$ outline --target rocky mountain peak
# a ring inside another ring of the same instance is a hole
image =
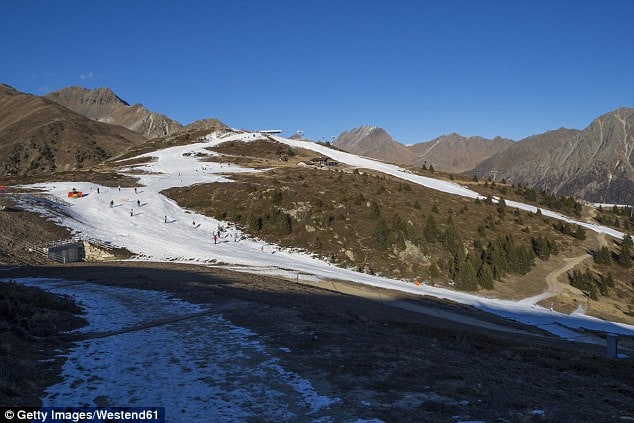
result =
[[[98,121],[121,126],[139,133],[149,139],[172,134],[182,128],[181,124],[161,114],[147,110],[142,104],[138,103],[132,106],[120,98],[109,88],[88,89],[75,86],[49,93],[46,97],[82,115]]]
[[[334,142],[334,146],[349,152],[367,157],[380,158],[383,160],[400,163],[405,163],[411,160],[410,154],[406,147],[394,140],[384,129],[374,126],[365,125],[357,127],[348,132],[341,133]]]

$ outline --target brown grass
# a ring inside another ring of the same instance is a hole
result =
[[[297,162],[309,160],[315,153],[291,150],[286,146],[268,140],[248,143],[236,142],[222,144],[212,149],[223,155],[215,160],[271,169],[267,172],[233,175],[233,183],[205,184],[168,190],[164,193],[184,207],[223,220],[234,222],[250,235],[288,247],[310,251],[343,267],[353,267],[361,271],[414,281],[426,280],[437,285],[449,286],[448,271],[451,257],[441,242],[424,242],[421,238],[428,216],[432,216],[442,231],[453,222],[464,243],[465,251],[470,251],[477,241],[484,245],[501,235],[512,235],[518,243],[530,248],[532,238],[543,236],[556,242],[562,257],[576,257],[599,248],[592,231],[584,241],[562,234],[553,227],[554,219],[506,207],[502,214],[497,206],[436,191],[391,177],[366,171],[354,172],[344,166],[317,169],[295,166]],[[512,297],[535,295],[545,289],[545,272],[539,269],[553,267],[553,261],[545,262],[535,259],[536,267],[526,275],[509,275],[495,284],[495,288],[485,295]],[[626,303],[634,298],[632,276],[615,265],[599,271],[613,273],[619,288],[591,304],[610,301],[620,305],[609,308],[611,317],[628,320]],[[405,222],[405,244],[393,243],[383,250],[379,247],[375,232],[380,217],[393,229],[398,218]],[[478,183],[484,195],[494,195],[495,188]],[[603,314],[605,310],[597,306],[590,309]],[[439,276],[434,273],[432,263],[440,269]],[[262,222],[261,226],[255,223],[259,218]]]

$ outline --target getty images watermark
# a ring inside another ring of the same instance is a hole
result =
[[[134,422],[153,423],[165,423],[165,411],[164,407],[40,407],[0,407],[0,423],[28,422],[33,423],[52,423],[107,422],[130,423]]]

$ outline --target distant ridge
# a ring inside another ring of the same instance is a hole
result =
[[[169,135],[181,129],[183,125],[159,113],[149,111],[141,104],[130,105],[119,97],[109,88],[99,88],[90,90],[83,87],[73,86],[49,93],[46,97],[82,115],[94,120],[124,127],[141,134],[148,139]]]
[[[583,131],[564,129],[564,128],[525,138],[498,155],[484,161],[472,171],[484,175],[493,170],[510,183],[532,187],[561,195],[570,195],[593,202],[624,204],[634,204],[634,114],[634,108],[620,108],[594,119]]]
[[[420,143],[410,146],[405,146],[394,140],[384,129],[371,126],[360,126],[348,132],[344,132],[335,140],[334,145],[339,148],[352,153],[385,161],[420,166],[433,166],[435,169],[455,173],[460,173],[471,169],[485,159],[505,149],[513,141],[498,137],[492,140],[479,137],[464,137],[455,133],[439,137],[431,141]]]
[[[436,170],[473,175],[483,178],[505,179],[508,183],[529,187],[563,196],[571,196],[593,202],[624,204],[634,204],[634,108],[620,108],[597,118],[584,130],[562,128],[531,136],[517,142],[499,137],[488,139],[476,136],[466,137],[453,133],[410,146],[404,146],[393,139],[385,130],[372,126],[361,126],[343,133],[335,140],[334,145],[348,152],[381,160],[417,166],[433,166]]]
[[[333,145],[343,150],[362,156],[398,163],[411,163],[414,158],[408,148],[393,140],[392,138],[384,129],[373,126],[361,126],[353,129],[348,132],[344,132],[339,135],[334,142]]]
[[[454,173],[462,173],[471,169],[484,160],[504,150],[508,147],[513,144],[512,140],[499,137],[488,139],[479,136],[465,137],[455,133],[438,137],[431,141],[427,142],[419,143],[409,147],[416,158],[411,164],[418,166],[431,165],[434,169]]]

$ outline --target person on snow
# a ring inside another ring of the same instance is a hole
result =
[[[114,202],[112,199],[110,202],[110,208],[113,208],[114,204]]]
[[[216,233],[213,234],[214,244],[217,244],[217,237]]]
[[[131,218],[134,214],[133,211],[133,209],[131,209],[130,214]]]

